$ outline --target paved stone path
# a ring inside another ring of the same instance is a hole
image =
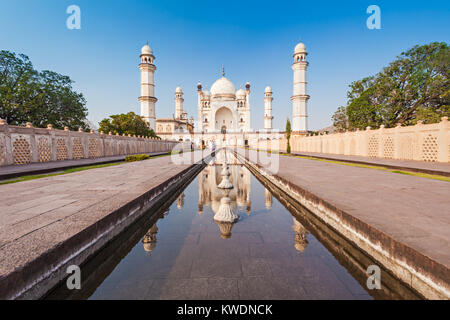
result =
[[[125,158],[124,154],[119,156],[115,156],[92,159],[64,160],[66,161],[56,161],[40,163],[32,163],[24,165],[16,165],[0,166],[0,180],[5,179],[26,175],[46,173],[54,171],[77,167],[102,164],[121,161]],[[153,153],[146,153],[147,155],[154,156],[160,155],[167,154],[167,152],[155,152]]]
[[[399,160],[379,158],[373,158],[357,156],[340,155],[332,154],[319,153],[307,152],[298,152],[294,154],[308,156],[327,159],[339,161],[360,163],[364,164],[382,166],[399,169],[416,171],[417,172],[424,172],[432,174],[438,174],[448,176],[450,176],[450,163],[431,162],[427,162],[407,160]]]
[[[171,161],[171,157],[167,156],[139,162],[121,164],[116,166],[94,169],[58,176],[43,178],[35,180],[0,186],[0,278],[37,258],[45,252],[51,249],[109,215],[109,214],[188,168],[190,164],[175,165]]]
[[[441,181],[365,168],[355,167],[287,156],[279,156],[279,169],[278,176],[297,185],[346,212],[361,220],[436,261],[450,268],[450,182]],[[257,152],[246,150],[247,154]]]

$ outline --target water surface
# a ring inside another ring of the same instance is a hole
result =
[[[206,167],[175,200],[171,205],[161,209],[156,217],[142,219],[83,267],[82,274],[84,278],[82,291],[69,293],[63,284],[48,297],[50,298],[129,299],[362,299],[415,297],[408,289],[397,283],[386,285],[383,290],[371,291],[366,289],[364,269],[372,262],[362,253],[343,242],[324,226],[316,226],[314,220],[305,209],[301,215],[278,194],[268,190],[246,167],[234,160],[230,167],[230,180],[235,187],[228,193],[218,188],[221,179],[223,154],[218,154],[217,162]],[[223,196],[231,198],[231,206],[240,218],[236,224],[214,222],[214,215],[219,210]],[[282,203],[272,194],[276,194]],[[353,261],[361,261],[359,265]]]

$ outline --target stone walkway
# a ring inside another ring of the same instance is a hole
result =
[[[108,163],[121,161],[125,158],[124,154],[119,156],[115,156],[90,159],[83,159],[73,160],[57,161],[38,163],[32,163],[24,165],[16,165],[0,166],[0,180],[9,179],[15,177],[36,174],[40,174],[77,167],[95,165]],[[167,152],[156,152],[152,153],[147,153],[147,155],[154,156],[167,154]]]
[[[431,162],[427,162],[408,160],[399,160],[379,158],[372,158],[366,157],[331,154],[307,152],[298,152],[293,154],[304,156],[308,156],[332,160],[364,164],[371,165],[382,166],[395,169],[434,174],[450,176],[450,163]]]
[[[91,227],[115,211],[189,168],[190,164],[175,165],[171,161],[171,157],[162,157],[144,161],[121,164],[116,166],[100,168],[63,175],[5,185],[0,186],[0,298],[8,291],[3,281],[5,276],[14,272],[19,272],[19,277],[26,278],[25,274],[21,274],[21,268],[50,250],[62,245],[65,241]],[[54,263],[52,260],[45,263]]]
[[[379,231],[394,241],[405,245],[443,266],[444,270],[439,276],[447,276],[447,285],[450,278],[450,182],[441,181],[365,168],[355,167],[287,156],[279,156],[279,170],[275,176],[325,201],[340,210],[362,222],[367,228]],[[245,150],[246,157],[254,160],[256,151]],[[238,150],[239,154],[244,155],[244,150]],[[387,250],[395,250],[395,248],[387,248]]]

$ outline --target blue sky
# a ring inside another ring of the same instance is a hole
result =
[[[308,89],[311,97],[309,104],[309,129],[318,129],[331,124],[331,116],[338,106],[345,104],[348,85],[353,81],[378,72],[398,55],[412,46],[437,41],[449,42],[450,28],[450,1],[444,1],[264,1],[173,1],[39,0],[0,0],[0,49],[27,54],[37,69],[47,69],[68,75],[75,81],[75,88],[86,96],[90,121],[97,122],[110,115],[130,111],[140,112],[138,100],[140,80],[138,66],[140,49],[148,40],[156,57],[156,75],[157,117],[170,117],[174,112],[174,92],[177,85],[181,85],[185,94],[185,108],[190,115],[197,116],[196,84],[200,80],[208,89],[221,75],[221,66],[225,65],[226,75],[238,88],[248,80],[251,84],[252,128],[263,127],[263,93],[266,85],[270,85],[274,93],[273,111],[275,128],[284,128],[286,117],[291,115],[292,75],[292,52],[300,37],[309,51]],[[81,8],[82,30],[68,30],[66,26],[66,8],[73,3]],[[381,30],[370,30],[366,28],[367,6],[375,4],[381,8]]]

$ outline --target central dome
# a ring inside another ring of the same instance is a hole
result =
[[[235,87],[231,81],[224,77],[223,77],[219,79],[212,85],[211,90],[210,89],[212,95],[216,95],[227,94],[235,95],[236,90]]]

